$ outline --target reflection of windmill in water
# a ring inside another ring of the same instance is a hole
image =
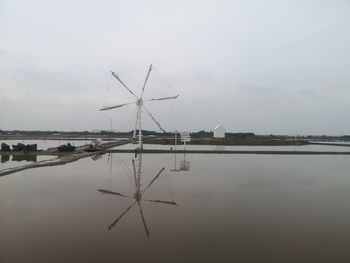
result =
[[[145,202],[158,203],[177,206],[176,202],[172,201],[159,200],[155,199],[143,199],[143,196],[146,192],[160,176],[165,169],[165,167],[159,170],[159,171],[143,190],[141,187],[142,153],[138,153],[136,159],[136,165],[135,163],[135,159],[132,159],[133,170],[134,182],[134,189],[135,191],[133,195],[128,195],[113,191],[105,189],[99,189],[97,190],[103,194],[107,194],[114,195],[126,198],[132,199],[133,201],[129,207],[113,222],[109,225],[108,230],[111,230],[128,212],[133,207],[137,204],[138,205],[140,214],[146,234],[149,239],[150,233],[148,228],[146,222],[143,212],[141,203],[144,201]]]

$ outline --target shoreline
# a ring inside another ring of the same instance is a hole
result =
[[[214,145],[237,146],[277,146],[300,145],[306,145],[310,142],[302,140],[297,140],[269,138],[235,138],[229,137],[224,139],[210,138],[191,138],[191,140],[185,144],[190,145]],[[100,138],[104,141],[124,140],[127,139],[131,140],[131,138],[111,136],[88,136],[84,137],[80,136],[32,136],[4,135],[0,135],[0,142],[5,142],[11,140],[16,140],[20,141],[29,140],[42,140],[65,141],[87,141]],[[146,144],[175,145],[175,138],[163,137],[155,138],[143,137],[143,143]],[[182,144],[180,138],[177,139],[177,144]]]
[[[249,154],[272,155],[350,155],[350,151],[312,151],[278,150],[186,150],[178,150],[156,149],[143,149],[142,151],[138,151],[138,153],[151,154],[209,154]],[[0,151],[0,155],[26,156],[50,156],[65,157],[65,156],[81,154],[83,151],[68,152],[48,151],[43,150],[41,151]],[[110,153],[135,153],[135,149],[113,149],[107,148],[102,152],[106,151]],[[93,154],[99,153],[103,151],[95,151],[91,153]]]

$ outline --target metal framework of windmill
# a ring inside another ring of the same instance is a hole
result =
[[[161,131],[165,132],[165,131],[160,124],[145,106],[144,102],[154,101],[158,101],[176,99],[179,95],[168,97],[159,98],[145,99],[143,97],[146,85],[152,70],[152,63],[149,67],[144,83],[142,87],[141,95],[139,97],[128,87],[126,85],[120,78],[116,72],[112,71],[111,73],[116,79],[120,82],[122,86],[126,88],[131,95],[137,100],[132,102],[111,106],[105,106],[100,109],[100,111],[111,110],[109,109],[119,108],[127,105],[136,104],[137,108],[136,119],[134,128],[133,137],[134,143],[136,140],[136,132],[138,129],[138,148],[142,150],[142,117],[141,119],[142,113],[142,109],[146,110],[145,111],[151,118],[159,128]]]

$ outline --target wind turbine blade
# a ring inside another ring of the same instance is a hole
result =
[[[149,115],[156,124],[160,129],[161,130],[164,132],[166,131],[162,128],[160,124],[155,118],[143,104],[143,106],[144,108]]]
[[[160,98],[154,98],[147,100],[144,101],[157,101],[166,100],[175,99],[179,97],[179,95],[175,95],[177,96],[166,97]]]
[[[118,104],[120,105],[110,106],[104,106],[99,110],[101,111],[108,110],[121,107],[132,104],[136,103],[134,102],[130,102],[132,103]]]
[[[108,230],[111,230],[119,221],[136,203],[136,201],[131,205],[117,218],[108,228]]]
[[[133,198],[133,197],[125,195],[120,193],[107,190],[103,189],[97,189],[100,193],[104,194],[108,194],[120,196],[130,198],[134,199]]]
[[[125,87],[137,100],[138,98],[133,91],[129,89],[119,77],[115,72],[111,71],[111,74]]]
[[[173,201],[156,200],[152,200],[142,199],[144,201],[153,202],[167,204],[177,206],[177,203]]]
[[[140,211],[141,216],[145,230],[146,234],[149,239],[150,235],[150,234],[145,220],[142,209],[141,204],[142,203],[138,203]]]
[[[148,185],[142,193],[143,195],[147,190],[157,179],[160,175],[165,169],[165,167],[163,167],[157,174],[150,182]]]
[[[151,64],[148,70],[144,83],[142,90],[141,97],[139,98],[142,98],[144,93],[144,90],[146,86],[150,73],[152,69],[152,64]]]

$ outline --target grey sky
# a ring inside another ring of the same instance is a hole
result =
[[[348,116],[350,108],[350,1],[297,1],[233,1],[154,1],[102,1],[34,0],[30,1],[0,0],[0,129],[80,130],[110,129],[110,119],[115,130],[132,130],[131,119],[135,110],[133,106],[104,112],[97,111],[102,105],[117,104],[131,101],[132,97],[110,75],[110,70],[116,70],[135,92],[139,92],[149,64],[153,62],[155,68],[144,96],[151,97],[181,94],[177,102],[162,102],[148,106],[167,130],[209,130],[220,124],[231,132],[253,132],[261,134],[350,134],[350,122]],[[150,119],[146,118],[143,123],[146,129],[157,129]]]

